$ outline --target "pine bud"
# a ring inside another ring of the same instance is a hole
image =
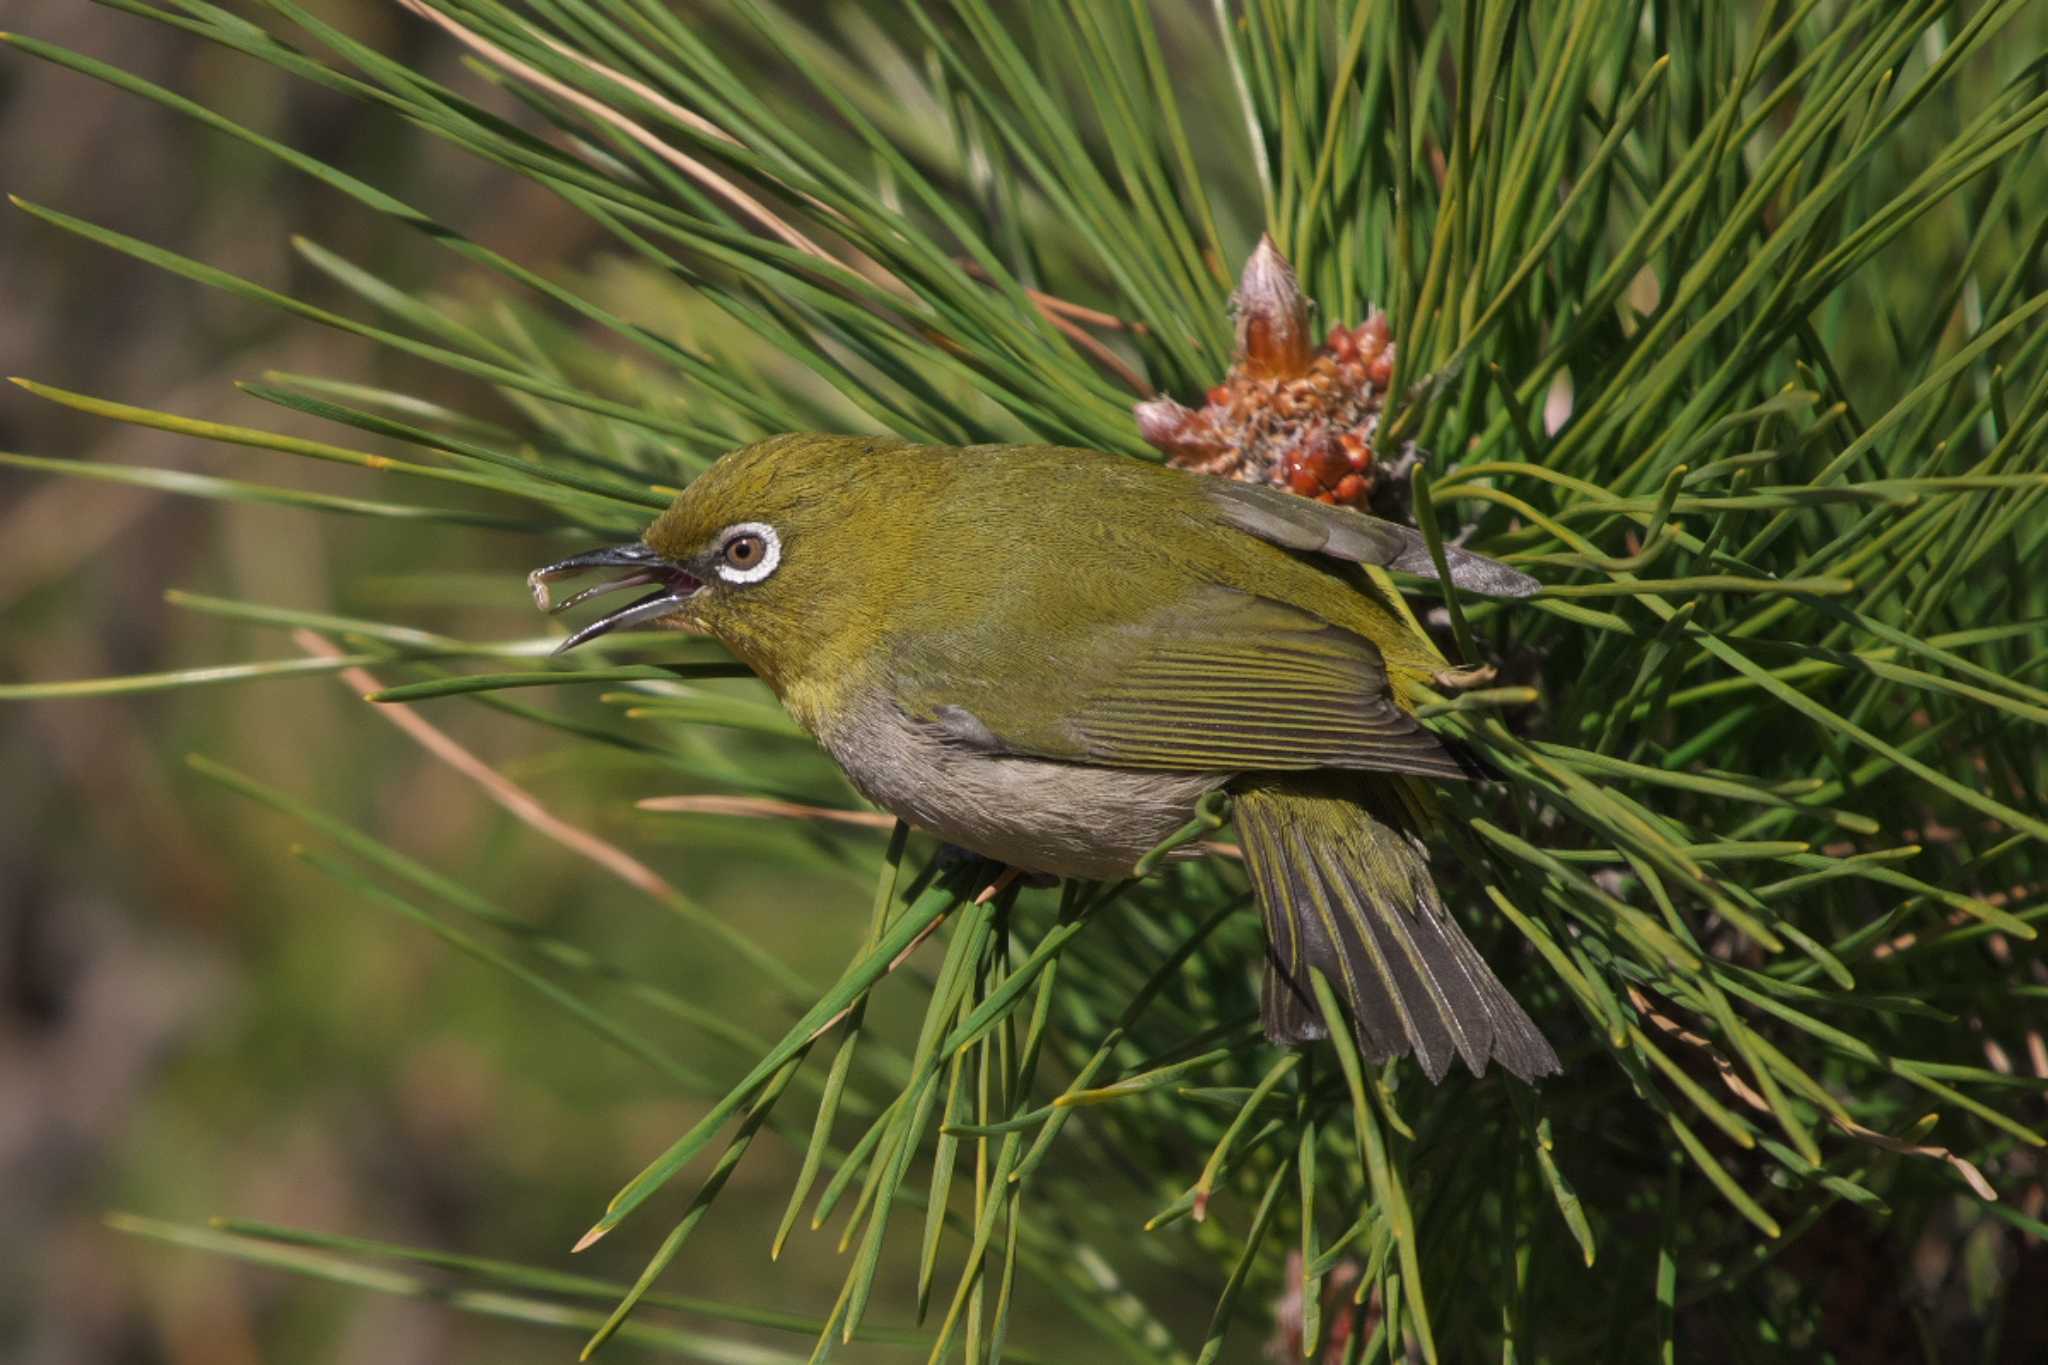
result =
[[[1167,455],[1172,466],[1248,482],[1269,483],[1324,502],[1363,508],[1380,482],[1372,443],[1393,366],[1394,353],[1387,316],[1375,310],[1358,327],[1333,326],[1322,346],[1313,346],[1308,328],[1310,306],[1290,265],[1269,238],[1263,237],[1246,264],[1233,300],[1237,319],[1237,351],[1231,368],[1196,410],[1162,394],[1133,406],[1141,438]]]
[[[1237,321],[1237,367],[1251,378],[1287,380],[1304,374],[1312,355],[1308,329],[1309,300],[1301,292],[1293,269],[1267,235],[1262,237],[1242,272],[1240,284],[1232,299]]]

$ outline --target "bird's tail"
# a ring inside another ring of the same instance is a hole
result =
[[[1561,1070],[1555,1053],[1531,1019],[1497,979],[1441,903],[1399,779],[1279,778],[1237,792],[1235,820],[1264,919],[1268,948],[1262,994],[1262,1020],[1269,1039],[1292,1043],[1328,1037],[1307,970],[1319,969],[1348,1007],[1363,1055],[1374,1062],[1412,1051],[1431,1080],[1440,1080],[1456,1054],[1477,1076],[1492,1058],[1525,1082]]]

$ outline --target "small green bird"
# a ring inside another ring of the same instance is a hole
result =
[[[537,604],[558,611],[613,589],[651,585],[653,592],[573,633],[563,650],[620,628],[664,624],[710,632],[762,678],[872,802],[947,841],[1022,870],[1094,878],[1126,877],[1144,854],[1185,824],[1210,791],[1227,789],[1268,937],[1261,1016],[1269,1038],[1291,1044],[1327,1036],[1306,972],[1319,968],[1346,1002],[1364,1055],[1377,1061],[1412,1051],[1433,1081],[1460,1055],[1476,1075],[1493,1059],[1524,1080],[1560,1070],[1554,1051],[1465,937],[1438,897],[1418,833],[1432,818],[1425,778],[1461,780],[1475,773],[1412,716],[1411,688],[1444,667],[1430,645],[1376,593],[1359,563],[1435,576],[1423,538],[1411,529],[1265,487],[1213,479],[1092,452],[1043,446],[930,447],[877,437],[786,435],[731,452],[685,489],[636,544],[588,552],[534,571]],[[1538,584],[1497,561],[1447,548],[1453,584],[1494,595],[1527,596]],[[622,576],[552,604],[550,582],[599,567]]]

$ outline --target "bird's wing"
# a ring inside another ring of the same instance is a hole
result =
[[[1324,768],[1370,769],[1444,778],[1472,776],[1436,737],[1394,702],[1381,652],[1368,640],[1292,606],[1212,584],[1172,607],[1125,625],[1075,633],[1082,643],[1019,676],[1015,668],[985,671],[960,663],[975,652],[940,639],[924,641],[902,676],[935,680],[903,689],[900,701],[912,717],[935,726],[949,741],[971,749],[1109,766],[1172,771],[1294,771]]]
[[[1413,528],[1322,503],[1273,487],[1217,479],[1206,492],[1225,521],[1238,529],[1285,548],[1362,564],[1379,565],[1429,578],[1438,576],[1423,536]],[[1454,586],[1495,597],[1527,597],[1540,589],[1540,582],[1497,561],[1457,547],[1445,546],[1446,564]]]

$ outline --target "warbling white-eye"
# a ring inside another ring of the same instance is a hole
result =
[[[1139,858],[1187,823],[1207,792],[1226,788],[1268,936],[1261,1015],[1268,1037],[1289,1044],[1327,1036],[1305,971],[1317,967],[1346,1002],[1364,1055],[1377,1061],[1412,1050],[1433,1081],[1460,1055],[1477,1075],[1491,1057],[1525,1080],[1559,1070],[1554,1052],[1443,907],[1419,837],[1433,809],[1423,779],[1465,780],[1474,772],[1413,717],[1409,690],[1444,667],[1429,644],[1383,601],[1357,564],[1435,575],[1423,538],[1408,528],[1267,487],[1203,477],[1097,453],[1042,446],[923,447],[889,438],[795,435],[769,439],[728,454],[685,489],[636,544],[592,551],[537,570],[531,580],[543,608],[553,579],[600,567],[624,573],[553,608],[617,588],[652,586],[653,592],[574,633],[563,649],[623,627],[668,624],[710,632],[760,676],[874,803],[954,844],[1023,870],[1103,879],[1129,875]],[[1536,582],[1503,565],[1457,548],[1446,549],[1453,584],[1494,595],[1527,596]]]

